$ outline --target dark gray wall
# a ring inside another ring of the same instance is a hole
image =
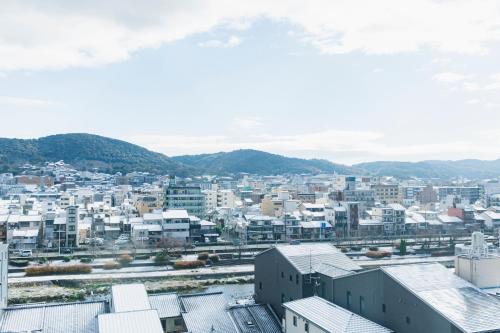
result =
[[[306,276],[302,276],[288,260],[277,250],[274,248],[263,252],[256,256],[255,261],[255,286],[256,302],[264,304],[270,304],[278,316],[282,317],[284,313],[282,306],[282,295],[285,302],[311,296],[313,295],[312,288],[310,281]]]
[[[380,270],[374,270],[331,280],[331,293],[327,299],[362,316],[397,332],[412,333],[451,333],[456,332],[451,323],[414,295]],[[351,292],[351,307],[347,306],[347,291]],[[360,297],[364,297],[364,312],[360,308]],[[385,314],[383,310],[383,304],[385,304]]]

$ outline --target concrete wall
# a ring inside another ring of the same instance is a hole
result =
[[[497,287],[500,285],[500,276],[498,273],[500,270],[500,257],[490,257],[478,259],[472,259],[462,256],[457,256],[455,259],[455,271],[457,275],[480,288]]]
[[[333,281],[333,295],[331,301],[383,326],[398,332],[413,333],[449,333],[456,332],[455,328],[447,320],[410,292],[380,270],[374,270],[337,279]],[[347,306],[347,292],[351,293],[351,305]],[[364,309],[360,308],[360,297],[364,299]]]

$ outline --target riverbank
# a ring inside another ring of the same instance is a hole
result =
[[[203,291],[205,288],[213,286],[236,285],[249,284],[253,283],[253,275],[244,275],[246,276],[231,277],[212,279],[197,279],[181,277],[168,279],[148,278],[136,279],[138,278],[116,280],[88,281],[63,281],[28,283],[20,283],[9,286],[9,305],[42,302],[65,302],[101,299],[109,295],[111,286],[118,283],[144,283],[149,294],[172,292]]]

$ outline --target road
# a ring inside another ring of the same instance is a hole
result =
[[[254,274],[254,264],[246,264],[244,265],[221,266],[213,267],[207,267],[191,270],[167,270],[158,268],[154,271],[147,270],[137,271],[138,269],[114,272],[99,270],[90,274],[74,275],[56,275],[31,277],[21,276],[17,273],[9,274],[9,284],[30,283],[57,281],[68,281],[72,280],[89,281],[116,279],[114,280],[130,279],[188,277],[195,278],[216,278],[229,275],[250,275]],[[412,257],[390,258],[375,260],[362,260],[352,259],[362,267],[366,269],[370,269],[382,266],[393,265],[423,263],[433,263],[437,262],[449,265],[453,262],[454,256],[436,257],[429,257]]]
[[[287,244],[284,242],[277,242],[275,243],[269,243],[249,244],[240,246],[236,246],[228,244],[222,244],[202,246],[198,246],[194,249],[178,249],[174,252],[186,254],[205,252],[231,253],[244,252],[258,252],[279,244]],[[370,246],[391,246],[402,237],[382,238],[377,238],[371,239],[367,238],[359,239],[341,239],[329,242],[336,246],[344,246],[348,247],[357,246],[365,247]],[[154,255],[159,249],[124,249],[117,251],[108,250],[84,251],[75,251],[74,256],[90,256],[95,255],[102,257],[112,258],[124,253],[134,252],[138,255]],[[422,236],[405,238],[408,245],[419,245],[430,240],[432,244],[439,242],[445,244],[450,241],[450,236],[438,236]],[[49,252],[45,253],[39,253],[37,257],[45,257],[49,259],[60,258],[69,255],[65,254],[59,254],[55,252]],[[451,237],[456,242],[462,242],[470,240],[470,235],[463,237]],[[10,256],[11,259],[23,259],[12,254]],[[307,241],[303,241],[305,244]]]

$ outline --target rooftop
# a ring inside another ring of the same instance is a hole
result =
[[[490,295],[457,276],[440,264],[423,264],[392,266],[381,267],[383,271],[423,301],[464,332],[473,333],[495,331],[500,329],[500,299]]]
[[[322,328],[330,333],[352,333],[356,332],[371,333],[388,333],[392,331],[371,321],[364,318],[319,297],[315,296],[285,303],[282,306],[291,311],[308,320],[313,324]]]
[[[143,311],[138,311],[114,313],[105,314],[99,315],[98,319],[99,333],[135,333],[139,332],[144,333],[163,333],[163,329],[156,310],[145,310]]]
[[[326,264],[351,271],[361,270],[361,267],[354,262],[332,245],[325,243],[309,243],[311,244],[288,245],[278,245],[276,248],[283,256],[287,258],[296,269],[303,274],[307,274],[315,270],[322,264]]]
[[[124,312],[146,310],[150,310],[151,308],[147,294],[144,284],[122,284],[120,285],[113,285],[111,290],[112,296],[112,302],[113,308],[115,312]]]
[[[97,316],[106,312],[107,304],[103,301],[97,302],[82,302],[63,304],[51,304],[20,306],[12,307],[6,309],[1,317],[0,324],[0,332],[31,332],[56,333],[98,333]]]

